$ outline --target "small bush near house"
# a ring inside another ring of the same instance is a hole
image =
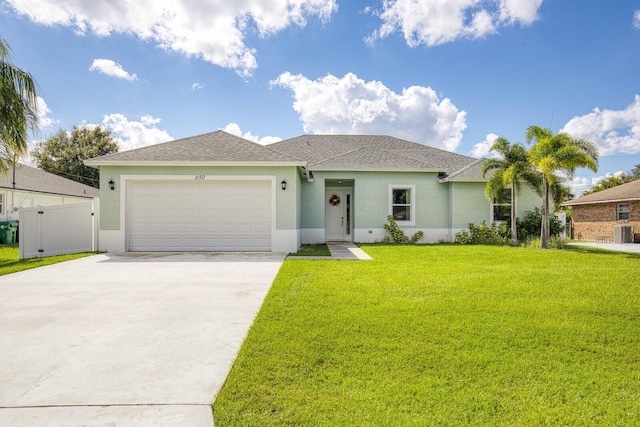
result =
[[[456,234],[456,243],[467,244],[502,245],[508,243],[511,236],[510,223],[510,219],[502,222],[498,225],[494,223],[488,227],[484,221],[479,225],[469,223],[469,230],[464,230]],[[527,211],[523,219],[517,218],[518,239],[524,247],[534,247],[537,241],[538,248],[540,244],[540,235],[542,218],[540,209],[536,208],[532,211]],[[550,220],[551,230],[555,249],[564,249],[566,246],[566,240],[558,237],[563,229],[563,225],[555,215],[552,215]]]
[[[382,240],[382,243],[393,243],[402,244],[417,243],[424,235],[423,231],[418,231],[409,238],[400,228],[397,224],[392,215],[387,216],[388,223],[384,225],[384,229],[389,233],[389,236],[385,236]]]
[[[505,237],[505,231],[502,230],[504,223],[499,227],[494,223],[489,226],[483,221],[479,226],[469,222],[469,230],[463,230],[455,235],[455,242],[462,244],[494,245],[505,245],[508,241],[508,237]]]
[[[542,219],[541,211],[538,207],[532,211],[526,212],[523,219],[518,218],[517,222],[518,234],[519,239],[523,240],[523,241],[530,237],[540,236]],[[551,236],[559,236],[563,229],[563,225],[555,215],[550,215],[550,232]]]

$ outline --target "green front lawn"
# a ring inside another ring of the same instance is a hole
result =
[[[330,257],[331,253],[326,244],[303,244],[296,253],[290,253],[289,256],[323,256]]]
[[[93,253],[86,253],[62,255],[48,257],[19,260],[19,248],[17,244],[13,245],[0,245],[0,276],[25,270],[70,260],[93,255]]]
[[[286,260],[213,407],[216,426],[410,426],[449,425],[523,426],[540,425],[635,425],[640,419],[640,257],[621,253],[604,253],[581,249],[561,251],[502,247],[437,245],[433,246],[363,246],[375,260],[366,262],[345,262]]]

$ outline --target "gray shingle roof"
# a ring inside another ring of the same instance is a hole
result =
[[[15,179],[15,190],[70,196],[93,198],[99,196],[99,190],[95,188],[44,171],[39,169],[22,164],[18,164],[16,168]],[[0,174],[0,188],[5,189],[13,189],[13,171],[11,170],[6,174]]]
[[[304,135],[264,146],[221,131],[205,134],[100,157],[86,161],[90,166],[133,164],[186,163],[267,163],[305,166],[311,171],[352,170],[369,170],[438,172],[450,175],[462,170],[468,169],[459,179],[482,180],[479,168],[469,168],[477,159],[428,146],[385,135]]]
[[[461,169],[476,161],[476,159],[447,151],[385,135],[304,135],[269,145],[268,148],[308,162],[309,170],[408,170],[442,172],[449,174]]]
[[[454,172],[447,177],[447,181],[486,181],[494,172],[493,170],[486,174],[486,178],[482,176],[482,165],[485,159],[481,158],[479,159],[474,159],[475,161],[470,163],[466,165],[462,168]]]
[[[591,204],[613,202],[632,200],[640,200],[640,180],[636,180],[631,182],[614,187],[581,197],[563,203],[564,206],[568,206],[586,204]]]
[[[215,163],[233,162],[244,163],[301,163],[291,157],[269,149],[264,146],[230,134],[221,130],[214,132],[153,145],[87,160],[86,165],[97,166],[107,164],[136,164],[169,162],[200,163],[210,162]]]

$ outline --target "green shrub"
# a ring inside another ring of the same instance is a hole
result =
[[[519,217],[517,223],[518,231],[518,238],[524,240],[530,237],[539,236],[541,231],[542,217],[541,211],[538,207],[533,210],[526,212],[521,222]],[[563,230],[563,226],[559,219],[555,215],[551,214],[550,219],[550,236],[559,236]]]
[[[400,244],[417,243],[424,235],[424,231],[418,231],[409,238],[400,228],[397,224],[392,215],[387,216],[388,223],[384,225],[384,229],[390,234],[382,238],[382,243],[395,243]]]
[[[499,228],[494,222],[491,226],[488,226],[484,220],[481,224],[477,225],[469,222],[469,230],[464,230],[456,234],[455,239],[455,243],[466,244],[499,245],[505,245],[508,241],[508,237],[505,237],[505,231],[503,227],[504,222]],[[507,231],[507,236],[511,235]]]

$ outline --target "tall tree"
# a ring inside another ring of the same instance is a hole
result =
[[[11,59],[11,48],[4,38],[0,37],[0,173],[6,173],[20,157],[28,153],[27,139],[29,131],[35,131],[38,125],[37,106],[37,87],[33,78],[28,72],[17,67],[8,61]]]
[[[571,179],[577,167],[585,167],[597,172],[598,151],[596,145],[585,139],[576,139],[566,133],[553,134],[550,129],[537,126],[531,126],[527,129],[526,136],[527,142],[534,144],[529,151],[529,162],[542,173],[542,186],[543,200],[541,234],[541,247],[546,249],[550,234],[550,217],[549,204],[550,188],[557,184],[559,180],[558,173],[562,172]]]
[[[606,178],[601,181],[596,185],[589,190],[582,193],[583,196],[594,193],[621,185],[628,182],[632,181],[631,177],[623,173],[622,175],[616,176],[611,176]]]
[[[92,127],[84,126],[74,126],[71,132],[61,130],[49,139],[38,143],[32,154],[37,163],[38,167],[48,172],[94,187],[99,187],[99,170],[84,165],[84,160],[91,158],[118,152],[118,146],[109,131],[99,126]]]
[[[517,194],[523,181],[535,185],[537,179],[536,174],[528,161],[527,150],[522,144],[516,143],[512,145],[505,137],[498,137],[489,150],[498,153],[499,157],[495,158],[487,159],[483,162],[482,169],[483,178],[490,171],[494,171],[489,179],[485,188],[485,195],[490,201],[495,200],[499,202],[505,201],[505,190],[509,189],[511,193],[511,208],[510,212],[511,224],[511,243],[514,247],[518,245],[517,225]]]
[[[633,169],[626,174],[628,177],[630,182],[631,181],[632,181],[640,179],[640,164],[636,164]]]

